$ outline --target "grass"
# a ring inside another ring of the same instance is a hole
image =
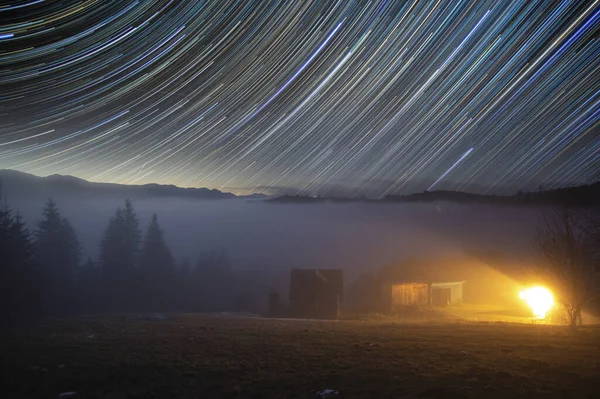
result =
[[[94,398],[315,398],[314,390],[328,388],[339,390],[341,398],[488,398],[547,397],[596,398],[600,389],[600,328],[584,327],[574,333],[557,326],[498,323],[401,323],[385,321],[312,321],[185,315],[163,317],[108,316],[51,321],[35,327],[6,330],[1,332],[0,353],[5,371],[0,376],[3,398],[56,398],[60,392],[77,391],[81,399]]]

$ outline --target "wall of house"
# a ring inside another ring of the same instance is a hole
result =
[[[435,305],[440,306],[444,306],[447,304],[458,304],[463,303],[463,283],[451,284],[441,284],[437,283],[439,284],[431,287],[431,295]]]
[[[463,301],[463,284],[457,284],[451,286],[451,303],[454,304],[462,303]]]
[[[295,317],[320,318],[337,318],[339,311],[339,304],[342,299],[343,291],[343,274],[342,270],[336,269],[292,269],[290,280],[290,303],[292,312]]]
[[[424,283],[403,283],[401,284],[395,284],[390,286],[391,290],[391,307],[393,311],[404,306],[423,304],[428,304],[428,285]]]

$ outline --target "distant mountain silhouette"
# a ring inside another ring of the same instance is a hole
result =
[[[87,199],[112,197],[138,199],[161,198],[175,198],[195,200],[206,200],[240,198],[233,194],[214,189],[200,188],[182,188],[172,185],[147,184],[143,185],[130,185],[106,183],[95,183],[71,176],[65,175],[53,175],[45,177],[41,177],[14,170],[0,170],[0,179],[2,199],[21,198],[76,198]],[[260,195],[255,195],[241,198],[257,199]]]
[[[419,193],[403,196],[388,196],[383,201],[398,202],[434,202],[441,201],[463,203],[500,204],[541,205],[558,205],[579,206],[600,205],[600,181],[594,184],[523,193],[508,196],[486,195],[452,191],[436,191]]]
[[[337,203],[360,202],[379,202],[382,200],[377,200],[362,198],[336,197],[308,196],[302,195],[283,195],[266,200],[272,203],[314,203],[333,202]]]
[[[379,200],[356,199],[301,196],[283,196],[272,199],[268,202],[279,203],[308,203],[331,202],[360,202],[383,203],[420,203],[443,202],[470,204],[513,205],[556,205],[583,206],[600,205],[600,181],[594,184],[532,192],[522,193],[514,195],[503,196],[497,195],[486,195],[454,191],[428,191],[407,195],[391,195]]]
[[[260,201],[265,200],[271,203],[313,203],[332,202],[337,203],[358,202],[381,203],[421,203],[444,202],[471,204],[512,205],[557,205],[562,204],[574,206],[600,205],[600,181],[594,184],[563,188],[504,196],[475,194],[455,191],[428,191],[407,195],[391,195],[378,200],[361,198],[328,197],[312,196],[293,196],[287,195],[273,198],[263,194],[240,196],[214,189],[200,188],[182,188],[172,185],[149,184],[141,185],[131,185],[107,183],[96,183],[66,175],[53,175],[42,177],[14,170],[0,170],[0,192],[2,199],[35,198],[53,198],[90,199],[106,197],[140,199],[173,198],[196,200],[208,200],[238,198]]]

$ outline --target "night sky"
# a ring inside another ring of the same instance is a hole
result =
[[[40,175],[69,174],[90,180],[131,184],[158,183],[215,188],[240,194],[263,192],[377,197],[426,190],[448,189],[510,194],[522,190],[590,183],[600,178],[600,1],[457,1],[220,1],[53,1],[0,2],[0,166]]]

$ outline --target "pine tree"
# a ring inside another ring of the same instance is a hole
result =
[[[139,223],[131,202],[128,198],[124,209],[118,208],[114,217],[110,219],[101,243],[100,262],[102,268],[103,280],[108,302],[109,310],[130,310],[135,306],[136,280],[136,269],[139,250],[141,233],[139,229]]]
[[[168,307],[169,295],[173,295],[172,290],[175,278],[175,270],[174,261],[171,252],[164,239],[164,234],[158,222],[158,216],[154,214],[146,232],[140,258],[140,267],[143,278],[146,295],[145,303],[153,310],[164,310]]]
[[[16,269],[24,267],[31,264],[30,262],[32,255],[32,246],[29,233],[19,214],[13,214],[13,212],[6,204],[0,211],[0,241],[2,244],[0,247],[0,257],[5,270],[12,268]]]
[[[6,205],[0,209],[0,309],[6,320],[11,321],[17,318],[27,317],[36,312],[39,299],[37,295],[38,279],[32,266],[32,246],[29,233],[19,215],[15,213]]]
[[[125,207],[123,212],[124,224],[125,261],[133,270],[137,265],[137,261],[140,251],[140,246],[142,234],[139,226],[139,222],[130,199],[126,199],[125,203]]]
[[[123,246],[123,234],[122,232],[124,224],[123,211],[119,207],[116,211],[115,216],[111,218],[107,227],[105,230],[103,238],[101,242],[100,255],[100,260],[102,267],[103,277],[106,283],[111,284],[115,284],[124,279],[125,271],[126,267],[121,256],[124,251]]]
[[[43,219],[38,222],[35,233],[34,260],[42,275],[45,310],[51,313],[62,313],[74,310],[75,294],[74,282],[81,256],[81,248],[75,232],[68,220],[61,215],[54,201],[49,198],[43,211]]]

